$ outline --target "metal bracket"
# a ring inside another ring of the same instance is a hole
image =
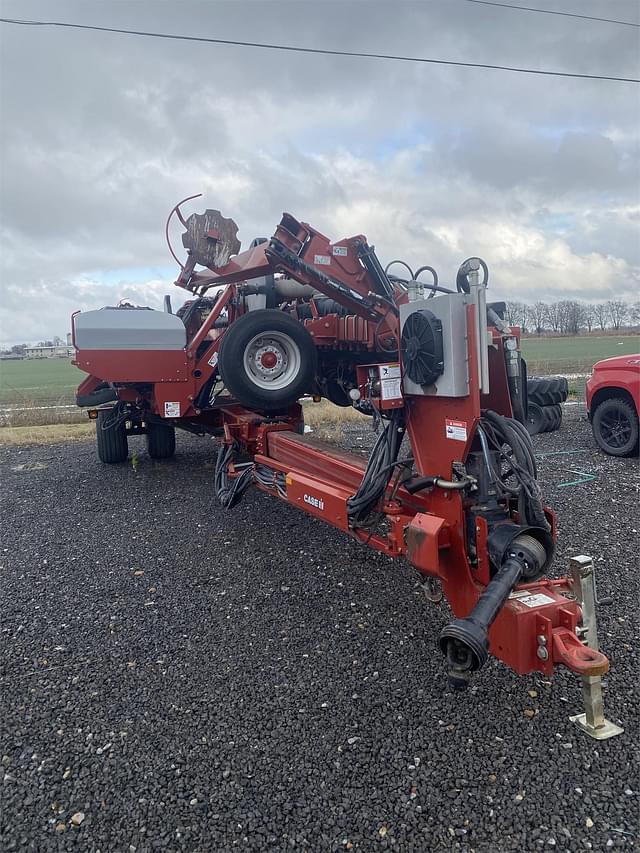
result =
[[[592,557],[577,556],[570,559],[569,563],[575,595],[582,611],[582,638],[593,650],[598,650],[595,580],[595,572]],[[583,695],[585,713],[570,716],[569,719],[593,739],[603,740],[622,734],[624,729],[608,720],[604,716],[601,675],[593,677],[582,677]]]

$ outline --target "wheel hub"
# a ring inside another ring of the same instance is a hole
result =
[[[624,445],[629,438],[631,429],[629,422],[621,416],[616,416],[607,419],[603,425],[606,439],[611,446],[620,447]]]
[[[257,336],[248,343],[244,356],[244,364],[246,372],[259,387],[270,390],[285,386],[294,379],[300,368],[300,355],[298,347],[290,337],[284,333],[275,330]]]
[[[266,369],[271,369],[275,367],[278,363],[278,359],[277,354],[270,350],[265,350],[260,357],[261,366]]]
[[[257,374],[263,378],[268,379],[277,375],[285,368],[287,363],[286,354],[279,348],[275,342],[266,342],[259,344],[253,355],[253,365]]]

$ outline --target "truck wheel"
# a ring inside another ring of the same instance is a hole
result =
[[[620,457],[630,456],[637,450],[639,434],[638,416],[633,405],[629,402],[620,398],[613,398],[604,401],[596,408],[592,421],[593,434],[596,442],[603,451],[610,455]]]
[[[292,404],[312,388],[316,371],[317,353],[313,340],[302,324],[290,316],[278,310],[260,309],[245,314],[229,326],[224,334],[220,348],[218,365],[221,376],[228,391],[242,404],[264,410],[278,409]]]
[[[103,463],[112,464],[124,462],[128,456],[128,445],[125,421],[120,419],[113,410],[99,410],[96,422],[96,433],[98,457]]]
[[[542,407],[536,403],[529,401],[528,408],[528,416],[526,426],[529,435],[536,435],[543,431],[546,423],[545,414]]]
[[[147,447],[149,455],[152,459],[165,459],[173,456],[175,452],[175,427],[153,422],[146,424],[147,430]]]

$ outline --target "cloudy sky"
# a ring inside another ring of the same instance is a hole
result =
[[[0,24],[2,297],[0,341],[5,344],[66,334],[71,311],[116,303],[122,297],[159,307],[164,293],[173,292],[174,306],[182,303],[163,233],[167,212],[182,196],[205,193],[189,211],[213,206],[237,221],[244,246],[256,235],[270,235],[285,209],[335,239],[364,232],[384,262],[399,256],[414,266],[431,263],[446,284],[463,258],[478,253],[489,262],[491,297],[524,300],[636,298],[640,281],[639,86],[635,84],[536,76],[478,69],[299,54],[93,32]],[[171,1],[155,0],[1,0],[2,15],[212,37],[489,63],[638,78],[640,29],[451,0],[374,2],[341,0]],[[640,20],[639,0],[539,0],[522,4],[631,21]]]

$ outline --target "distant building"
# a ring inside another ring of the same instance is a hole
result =
[[[66,345],[61,345],[57,346],[43,346],[27,347],[25,351],[26,358],[39,358],[72,357],[74,354],[74,348]]]

